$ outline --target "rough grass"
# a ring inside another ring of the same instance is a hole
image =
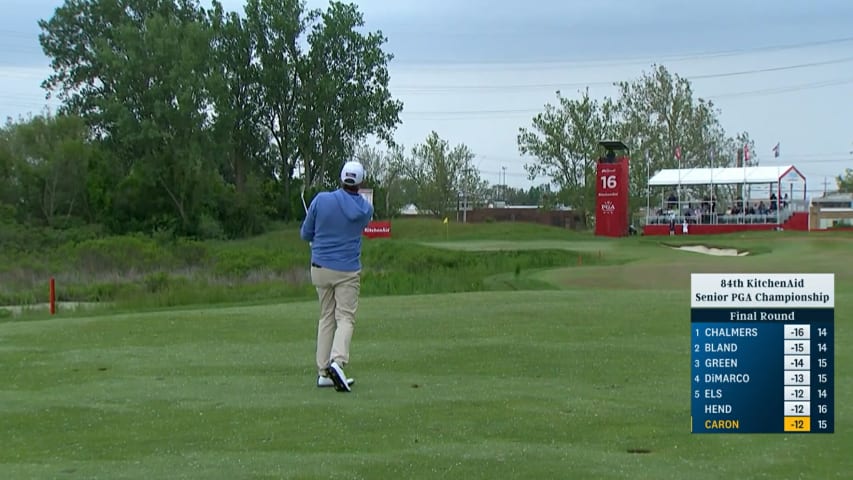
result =
[[[647,288],[651,286],[674,286],[687,280],[693,268],[705,268],[710,272],[759,266],[785,271],[789,257],[809,259],[809,264],[833,270],[853,237],[851,232],[816,233],[782,232],[755,232],[708,237],[689,236],[610,239],[539,225],[509,223],[444,225],[439,220],[405,219],[393,221],[393,239],[365,240],[363,258],[365,283],[364,296],[554,288],[603,285],[628,288]],[[308,275],[309,248],[298,237],[297,225],[291,224],[257,237],[240,241],[170,241],[140,236],[87,238],[88,233],[60,236],[61,243],[52,250],[9,255],[0,262],[0,305],[39,305],[47,302],[47,280],[52,276],[57,279],[59,302],[99,302],[121,310],[238,303],[251,304],[314,298]],[[671,246],[696,244],[750,250],[750,256],[737,258],[711,257],[673,250]],[[755,258],[775,252],[767,265]]]
[[[257,302],[312,298],[314,293],[308,274],[309,248],[298,236],[298,225],[289,225],[263,235],[242,241],[172,241],[141,236],[109,237],[65,242],[48,251],[19,252],[0,263],[0,305],[32,305],[46,303],[48,278],[56,277],[58,301],[66,302],[105,302],[117,308],[134,309],[222,303]],[[364,296],[378,295],[477,291],[489,289],[516,289],[542,286],[541,282],[524,280],[520,276],[536,269],[576,264],[579,256],[588,263],[601,263],[601,256],[591,249],[589,235],[536,225],[512,224],[449,225],[452,238],[517,238],[519,242],[542,242],[537,249],[524,247],[506,248],[494,253],[451,250],[428,242],[444,232],[446,227],[438,220],[406,219],[394,222],[394,239],[364,240]],[[507,272],[517,272],[514,282],[490,281],[492,277]],[[576,241],[578,249],[567,247],[566,238]]]

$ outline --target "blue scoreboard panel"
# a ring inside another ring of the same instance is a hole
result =
[[[834,433],[834,274],[692,274],[691,279],[691,431],[697,433]]]

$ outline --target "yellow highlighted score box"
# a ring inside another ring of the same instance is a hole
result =
[[[797,417],[793,416],[786,416],[784,419],[784,432],[806,432],[810,431],[810,417],[806,416],[801,416]]]

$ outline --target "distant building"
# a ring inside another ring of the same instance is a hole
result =
[[[400,209],[400,214],[406,216],[414,216],[419,215],[419,211],[416,205],[412,204],[408,204],[406,205]]]
[[[853,193],[833,192],[817,198],[812,198],[809,207],[809,230],[822,230],[830,228],[843,227],[853,227]]]
[[[823,196],[811,199],[811,204],[817,204],[823,207],[830,208],[853,208],[853,193],[839,192],[831,192]]]

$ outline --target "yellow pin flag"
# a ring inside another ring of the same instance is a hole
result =
[[[444,224],[448,224],[448,218],[446,217],[444,217],[443,222]]]

